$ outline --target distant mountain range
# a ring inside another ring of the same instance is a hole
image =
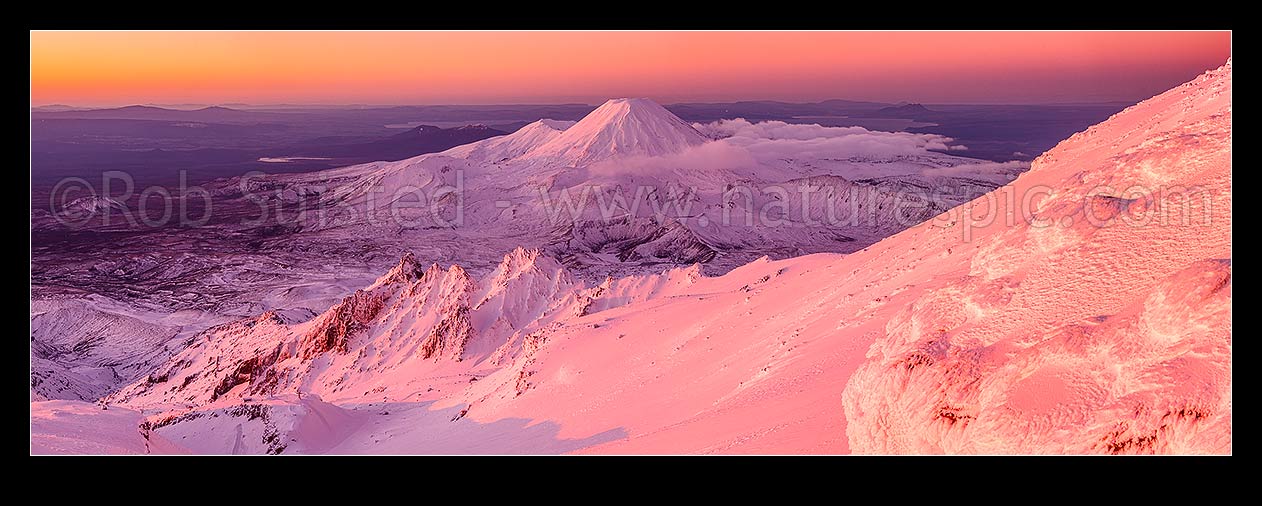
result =
[[[875,111],[867,112],[864,116],[887,118],[896,118],[917,119],[928,114],[935,114],[937,111],[932,111],[921,104],[916,103],[897,106],[884,107]]]

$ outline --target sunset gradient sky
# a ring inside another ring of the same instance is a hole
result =
[[[609,97],[644,96],[662,102],[756,100],[811,101],[835,98],[892,102],[963,103],[1137,102],[1223,64],[1232,52],[1230,32],[462,32],[31,32],[31,105],[62,104],[89,106],[190,103],[203,104],[448,104],[600,102]]]

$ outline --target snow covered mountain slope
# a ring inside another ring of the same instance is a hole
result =
[[[414,243],[483,242],[498,255],[519,246],[545,249],[590,282],[607,276],[655,272],[660,264],[707,263],[720,273],[766,254],[778,258],[814,252],[853,251],[1005,183],[1027,167],[1023,164],[997,164],[939,152],[953,150],[951,139],[931,134],[875,132],[856,127],[840,128],[738,120],[691,126],[647,98],[609,100],[576,124],[542,119],[511,134],[397,162],[378,162],[308,174],[265,176],[232,182],[218,191],[250,203],[277,207],[274,214],[299,217],[281,227],[269,227],[277,234],[302,237],[304,242],[343,242],[372,235],[406,248]],[[443,250],[472,272],[485,272],[496,265],[463,253]]]
[[[127,206],[113,198],[92,195],[73,200],[65,205],[60,211],[64,219],[75,220],[84,220],[93,216],[105,213],[118,212],[127,213]]]
[[[458,266],[422,268],[411,254],[369,287],[355,292],[317,317],[290,326],[273,313],[212,328],[196,337],[193,343],[153,373],[110,396],[108,401],[136,405],[204,405],[224,399],[237,400],[292,391],[317,394],[329,400],[358,399],[372,392],[419,392],[431,387],[423,379],[443,371],[465,372],[508,353],[526,334],[560,314],[577,313],[579,285],[562,266],[536,250],[518,249],[505,255],[499,267],[478,281]]]
[[[976,229],[967,243],[933,230],[908,231],[878,245],[936,253],[932,255],[904,253],[890,260],[934,271],[938,279],[893,313],[862,366],[849,381],[843,400],[853,450],[886,453],[1226,453],[1231,451],[1231,61],[1223,67],[1133,107],[1065,141],[1036,161],[1032,170],[1004,189],[1018,195],[1048,192],[1031,207],[1037,225],[995,223]],[[977,216],[989,206],[1001,218],[1013,208],[981,199],[960,210]],[[861,254],[847,261],[858,268],[869,256]]]
[[[782,260],[761,259],[712,278],[691,267],[588,284],[542,252],[516,249],[481,277],[457,267],[424,269],[409,256],[378,280],[306,323],[288,324],[265,315],[210,330],[152,374],[109,397],[109,402],[145,412],[144,433],[195,451],[219,453],[560,453],[1231,453],[1231,65],[1227,65],[1120,113],[1058,144],[1014,182],[850,254],[821,253]]]
[[[703,144],[707,139],[691,125],[683,121],[655,102],[642,98],[623,98],[609,100],[558,136],[528,152],[526,157],[550,157],[570,166],[581,166],[613,157],[633,155],[658,156],[682,152],[687,148]]]
[[[1231,64],[1133,107],[1069,139],[1036,161],[1033,169],[1008,186],[848,256],[817,255],[748,265],[719,278],[700,280],[682,295],[606,310],[549,330],[537,349],[520,357],[514,366],[482,379],[450,404],[468,406],[468,417],[491,421],[503,416],[559,420],[564,437],[581,437],[620,427],[629,437],[582,450],[595,452],[912,453],[1225,453],[1231,452]],[[1029,202],[1030,223],[1009,202]]]
[[[443,152],[442,155],[458,158],[465,158],[485,162],[502,162],[521,157],[532,150],[557,138],[576,122],[543,119],[524,126],[510,134],[456,147]]]
[[[165,362],[181,344],[175,340],[180,328],[146,322],[134,317],[111,312],[85,300],[38,300],[31,303],[31,390],[33,398],[82,400],[93,401]]]
[[[144,422],[144,415],[137,411],[114,407],[103,410],[96,405],[78,401],[55,400],[31,402],[31,455],[82,454],[108,455],[123,454],[187,454],[188,450],[157,435],[145,433],[138,429]]]

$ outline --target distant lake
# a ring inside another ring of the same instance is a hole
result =
[[[384,124],[384,127],[390,129],[411,129],[423,125],[428,125],[443,128],[450,128],[477,124],[490,125],[499,125],[513,123],[516,121],[531,122],[536,119],[521,119],[517,120],[507,119],[479,120],[449,121],[414,121],[403,123]]]
[[[299,161],[324,161],[331,160],[331,158],[321,157],[264,157],[258,159],[257,162],[270,163],[289,163]]]

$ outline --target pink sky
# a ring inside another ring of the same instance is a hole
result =
[[[938,103],[1031,103],[1141,100],[1222,64],[1231,55],[1231,32],[436,32],[50,32],[31,33],[31,96],[33,104],[118,105],[141,103],[344,103],[393,104],[599,102],[617,96],[644,96],[663,102],[753,100],[813,101],[833,98]]]

